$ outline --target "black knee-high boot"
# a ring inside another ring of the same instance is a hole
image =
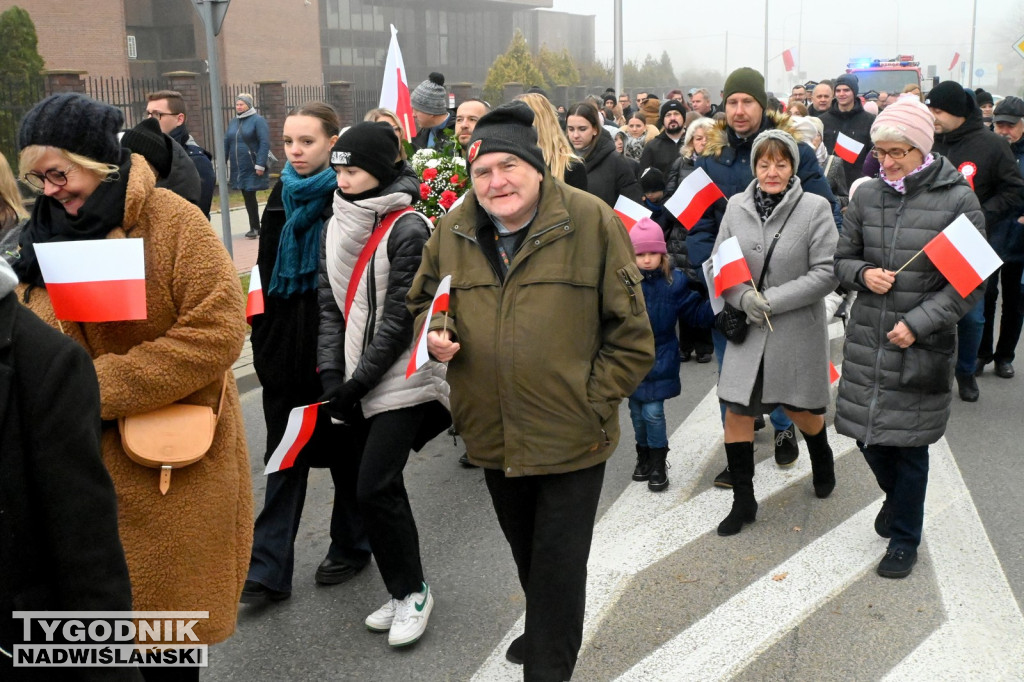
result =
[[[827,430],[824,425],[819,433],[813,436],[801,431],[808,449],[812,467],[812,480],[815,493],[818,498],[827,498],[832,492],[836,483],[834,472],[834,466],[833,453],[828,443],[827,436]]]
[[[758,505],[755,498],[752,479],[754,474],[753,442],[737,442],[735,443],[725,443],[728,464],[733,480],[733,504],[729,515],[719,524],[717,532],[721,536],[735,535],[741,531],[744,524],[755,522]]]

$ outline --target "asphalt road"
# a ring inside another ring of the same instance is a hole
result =
[[[1024,679],[1024,511],[1021,507],[1024,375],[1008,381],[988,373],[980,379],[982,399],[973,405],[955,401],[946,439],[933,447],[924,544],[914,575],[903,581],[882,580],[873,571],[886,546],[870,528],[881,496],[862,457],[849,439],[829,434],[837,459],[838,488],[829,500],[817,500],[811,491],[805,445],[794,469],[778,470],[771,458],[771,429],[758,433],[755,487],[761,505],[757,522],[733,538],[718,538],[713,529],[728,510],[730,493],[710,486],[725,461],[714,395],[715,366],[683,364],[684,395],[666,403],[672,449],[669,491],[656,495],[630,480],[634,457],[628,412],[622,408],[623,439],[608,466],[591,561],[585,641],[574,679],[911,680]],[[523,597],[479,470],[458,467],[462,446],[442,435],[412,456],[404,474],[419,528],[426,575],[437,600],[427,633],[415,647],[390,651],[384,636],[367,632],[361,620],[388,599],[374,564],[349,583],[330,587],[315,586],[312,576],[328,545],[331,481],[327,471],[313,470],[297,543],[294,591],[290,600],[262,607],[242,606],[235,637],[212,648],[205,680],[521,680],[521,670],[503,662],[504,647],[522,628]],[[263,503],[262,449],[265,436],[258,389],[243,395],[257,507]]]

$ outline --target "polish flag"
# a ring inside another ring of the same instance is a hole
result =
[[[440,282],[432,303],[430,312],[427,316],[418,338],[414,352],[410,358],[406,373],[407,379],[430,359],[427,347],[427,333],[433,314],[449,311],[451,277],[449,273]]]
[[[413,114],[406,70],[397,37],[398,32],[395,26],[391,25],[391,38],[385,65],[385,73],[382,86],[379,106],[395,112],[405,132],[406,140],[410,142],[417,131]]]
[[[834,149],[834,153],[848,163],[855,163],[864,147],[864,143],[860,143],[840,132],[838,135]]]
[[[264,299],[259,268],[255,265],[251,271],[246,307],[246,320],[250,325],[254,316],[264,313]]]
[[[953,69],[959,61],[960,57],[960,52],[955,52],[948,70],[952,71]]]
[[[979,231],[967,217],[961,214],[958,218],[928,243],[923,249],[935,266],[949,281],[961,296],[965,298],[1004,263],[999,257]]]
[[[836,366],[830,361],[829,364],[829,381],[830,385],[833,384],[839,380],[841,376]]]
[[[294,466],[297,456],[309,441],[314,431],[317,419],[319,403],[310,405],[295,407],[290,412],[283,437],[267,463],[264,475],[268,475]]]
[[[796,65],[797,49],[794,48],[783,51],[782,56],[784,67],[787,72],[793,71]]]
[[[634,201],[623,195],[620,195],[617,200],[613,208],[615,212],[622,221],[628,232],[642,218],[646,217],[650,218],[653,213],[644,206]]]
[[[733,236],[722,242],[713,257],[714,289],[719,295],[727,289],[735,285],[752,280],[752,276],[743,254],[737,237]]]
[[[692,229],[708,208],[719,199],[725,199],[724,195],[702,168],[698,168],[688,175],[676,191],[665,204],[665,208],[671,212],[688,230]]]
[[[104,322],[147,319],[145,268],[143,239],[103,239],[35,244],[35,250],[57,319],[84,322]]]

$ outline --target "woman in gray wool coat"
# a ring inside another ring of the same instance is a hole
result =
[[[844,288],[859,292],[847,328],[835,423],[837,431],[855,439],[886,497],[873,525],[879,536],[890,539],[887,550],[876,571],[885,578],[903,578],[912,572],[921,538],[928,473],[928,446],[943,435],[949,415],[956,350],[956,323],[984,294],[979,287],[964,300],[924,254],[916,257],[900,273],[895,273],[959,215],[964,215],[983,232],[984,220],[977,197],[952,162],[931,152],[934,117],[916,97],[903,97],[880,113],[870,129],[875,155],[881,162],[880,178],[868,181],[858,189],[844,216],[844,231],[835,256],[835,271]]]
[[[829,399],[828,338],[824,299],[835,287],[833,256],[838,237],[829,202],[816,195],[804,193],[794,171],[800,159],[796,140],[787,133],[774,128],[761,133],[753,142],[751,162],[756,180],[729,201],[715,245],[716,252],[723,241],[736,236],[755,282],[761,278],[766,256],[776,241],[759,294],[750,283],[738,284],[720,293],[728,303],[745,311],[750,328],[743,343],[728,342],[719,379],[718,396],[725,408],[725,448],[734,485],[732,510],[718,527],[719,536],[733,535],[755,520],[757,508],[753,487],[754,460],[753,456],[754,418],[781,406],[802,431],[810,455],[815,493],[819,498],[829,497],[835,485],[832,451],[828,444],[823,415]]]

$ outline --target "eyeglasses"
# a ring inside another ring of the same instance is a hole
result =
[[[882,160],[885,156],[889,156],[892,159],[897,161],[902,159],[915,148],[903,149],[897,148],[889,150],[875,148],[871,150],[871,154],[875,159]]]
[[[165,116],[175,116],[176,114],[170,112],[148,111],[148,109],[145,113],[145,118],[155,118],[159,121]]]
[[[71,163],[65,170],[49,169],[43,173],[33,172],[26,173],[23,178],[26,183],[33,188],[42,191],[45,187],[45,181],[49,181],[52,185],[60,187],[65,186],[68,180],[67,175],[76,165]]]

